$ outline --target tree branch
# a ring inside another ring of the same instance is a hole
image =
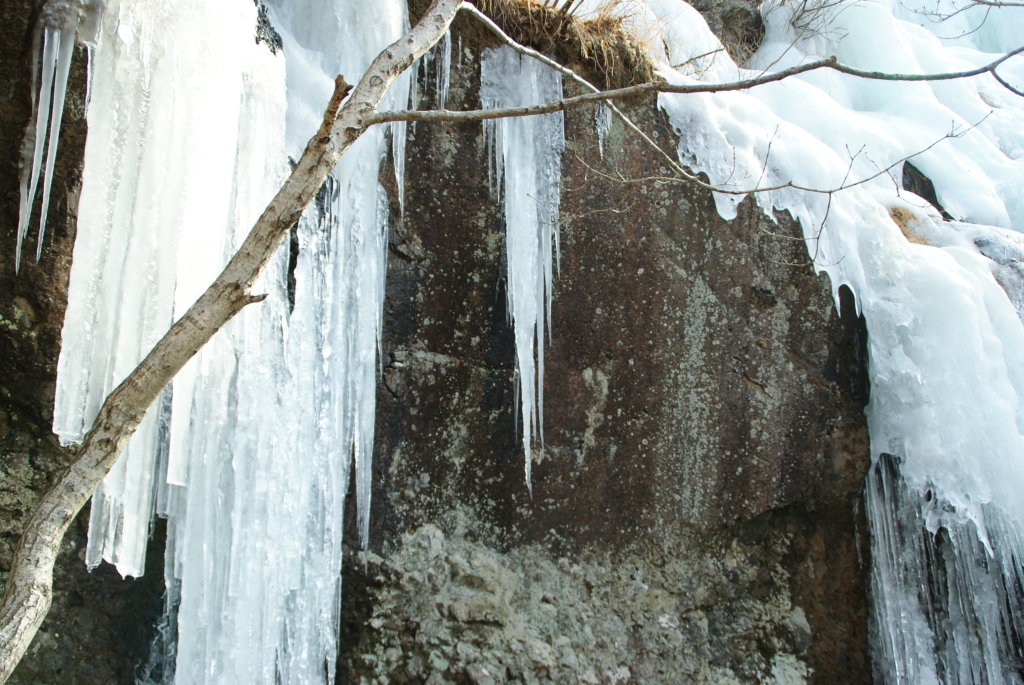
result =
[[[250,291],[287,232],[296,223],[342,155],[365,130],[364,118],[377,107],[391,83],[444,35],[461,4],[461,0],[434,0],[420,22],[406,35],[379,54],[353,91],[340,75],[320,129],[309,142],[299,162],[221,274],[181,319],[177,321],[130,375],[107,398],[71,465],[44,497],[28,523],[17,548],[0,606],[0,684],[6,681],[28,647],[51,604],[53,564],[66,529],[115,462],[148,409],[172,378],[227,321],[249,304],[263,299]]]
[[[1020,91],[1010,86],[996,73],[996,69],[1009,59],[1024,52],[1023,46],[986,65],[967,71],[932,74],[895,74],[858,69],[840,63],[833,57],[793,67],[770,74],[728,83],[706,83],[678,85],[657,81],[616,89],[591,93],[535,105],[481,110],[455,111],[444,110],[422,111],[407,110],[376,113],[362,119],[365,125],[399,121],[434,121],[455,122],[527,116],[556,112],[584,104],[630,98],[651,93],[676,93],[681,94],[712,93],[743,90],[780,81],[793,76],[820,69],[828,69],[865,79],[899,82],[920,82],[964,79],[988,73],[993,74],[1000,83],[1016,94],[1021,95]]]

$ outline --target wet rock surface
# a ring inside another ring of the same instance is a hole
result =
[[[62,448],[50,430],[56,369],[74,236],[86,128],[83,108],[85,69],[84,53],[76,54],[69,86],[46,235],[40,263],[35,262],[38,202],[26,242],[20,273],[14,273],[19,199],[18,175],[23,133],[31,114],[30,76],[31,30],[35,20],[35,2],[6,2],[0,8],[0,142],[4,148],[0,160],[0,584],[5,580],[22,528],[39,500],[70,460],[73,451]],[[102,567],[88,574],[83,561],[88,519],[88,507],[70,527],[56,564],[52,610],[9,683],[62,684],[134,683],[134,666],[147,655],[153,624],[162,607],[162,544],[158,541],[150,547],[150,569],[144,581],[122,580],[112,568]]]

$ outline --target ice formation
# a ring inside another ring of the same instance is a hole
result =
[[[558,215],[560,198],[561,154],[564,147],[564,118],[560,112],[536,117],[485,121],[485,140],[491,154],[491,181],[493,190],[503,195],[505,213],[507,304],[515,340],[518,407],[521,420],[527,486],[531,489],[531,445],[543,441],[543,420],[544,340],[546,331],[550,337],[552,283],[558,257]],[[481,60],[481,80],[480,97],[484,109],[534,104],[561,98],[561,74],[506,47],[485,50]]]
[[[435,99],[433,105],[438,109],[445,109],[450,82],[452,50],[452,43],[450,31],[447,31],[438,43],[421,59],[420,64],[422,72],[422,79],[425,85],[429,84],[431,79],[431,65],[433,65],[433,75]]]
[[[370,130],[349,150],[260,281],[269,298],[236,317],[183,370],[147,417],[93,499],[87,563],[109,560],[125,575],[141,575],[153,512],[168,518],[166,573],[168,605],[162,658],[155,658],[144,678],[167,683],[313,683],[333,680],[339,614],[344,500],[353,462],[359,531],[367,536],[375,397],[386,253],[387,203],[377,177],[383,157],[391,151],[401,174],[405,135],[402,126]],[[104,398],[213,279],[254,222],[320,122],[337,74],[359,78],[375,56],[408,29],[405,2],[334,2],[328,12],[321,1],[266,2],[264,9],[284,46],[275,54],[253,40],[258,10],[251,2],[211,3],[194,0],[111,0],[105,9],[97,42],[79,223],[58,374],[55,430],[65,443],[80,441]],[[382,107],[405,107],[408,78],[396,83]]]
[[[103,0],[52,0],[43,7],[33,40],[32,58],[33,114],[23,142],[20,176],[20,202],[16,246],[15,269],[20,269],[22,246],[32,214],[41,172],[43,181],[36,259],[40,258],[44,239],[49,200],[69,74],[76,41],[83,44],[89,52],[90,67],[97,36],[99,18],[103,8]],[[43,164],[44,146],[47,158]]]

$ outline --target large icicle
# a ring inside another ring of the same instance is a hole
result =
[[[169,488],[168,586],[178,595],[170,597],[169,614],[177,616],[175,683],[333,683],[339,621],[344,500],[353,462],[359,530],[365,543],[368,534],[378,349],[381,332],[388,212],[377,174],[390,145],[386,129],[379,127],[366,132],[345,155],[297,227],[298,256],[283,248],[263,277],[269,299],[243,313],[226,329],[227,341],[193,372],[188,399],[179,398],[180,375],[176,381],[170,443],[188,458],[187,468],[173,469],[185,486]],[[282,39],[287,82],[286,148],[295,157],[318,126],[336,74],[361,75],[373,57],[406,30],[405,3],[396,1],[372,4],[336,0],[326,13],[322,2],[270,2],[268,16]],[[384,107],[404,106],[408,82],[395,84]],[[403,159],[404,129],[397,127],[391,138],[397,163]],[[259,141],[238,142],[240,151]],[[238,174],[247,169],[240,155]]]
[[[169,683],[308,683],[333,681],[340,603],[342,516],[352,462],[358,498],[358,527],[365,543],[368,534],[377,357],[381,333],[388,212],[377,172],[389,148],[402,174],[404,126],[371,129],[350,149],[297,227],[298,257],[283,249],[261,279],[269,298],[231,321],[176,378],[159,411],[152,410],[94,498],[88,563],[111,560],[123,574],[140,575],[151,513],[168,516],[167,611],[161,656],[154,658],[148,676]],[[338,73],[359,77],[378,53],[408,28],[404,2],[335,1],[326,13],[322,1],[269,2],[268,16],[285,44],[276,56],[253,40],[257,8],[245,3],[204,3],[197,0],[138,0],[110,3],[94,65],[95,74],[79,225],[59,373],[55,426],[65,443],[81,439],[104,397],[215,276],[284,178],[287,155],[297,156],[318,126]],[[399,82],[382,106],[404,106],[408,83]]]
[[[552,280],[557,261],[561,158],[564,142],[563,118],[561,112],[533,117],[484,122],[485,138],[491,147],[494,190],[503,193],[506,228],[507,300],[516,346],[517,395],[521,411],[527,487],[531,489],[531,446],[536,441],[543,442],[543,394],[544,362],[543,347],[546,331],[550,337]],[[481,60],[481,103],[486,108],[526,105],[561,98],[561,76],[553,70],[506,47],[485,50]]]
[[[67,85],[76,39],[87,47],[90,52],[94,48],[99,17],[103,8],[103,0],[50,0],[42,9],[33,42],[33,114],[23,144],[21,164],[19,219],[15,250],[16,254],[15,269],[20,269],[22,244],[27,233],[41,172],[43,177],[43,185],[36,256],[38,262],[42,251],[51,188]],[[42,66],[42,80],[38,81],[40,61]],[[43,165],[44,146],[46,150],[46,161]]]
[[[96,56],[78,229],[58,371],[54,429],[65,444],[79,440],[93,420],[104,398],[137,363],[170,324],[176,303],[212,281],[224,260],[223,235],[231,229],[231,194],[239,126],[239,110],[246,66],[267,52],[252,43],[255,9],[243,5],[144,0],[110,3]],[[123,575],[141,575],[156,487],[157,417],[150,412],[93,498],[88,562],[93,567],[103,558],[115,564]]]

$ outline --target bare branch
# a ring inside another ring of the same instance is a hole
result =
[[[605,91],[591,93],[535,105],[482,110],[452,111],[447,110],[417,111],[407,110],[377,113],[363,117],[362,124],[369,125],[397,121],[435,121],[456,122],[538,115],[560,111],[583,104],[636,97],[650,93],[676,93],[680,94],[711,93],[743,90],[784,80],[796,75],[825,68],[866,79],[899,82],[921,82],[955,80],[991,73],[1004,85],[1020,96],[1020,90],[1010,87],[994,71],[1010,58],[1024,53],[1023,46],[982,67],[966,71],[931,74],[897,74],[863,70],[841,64],[833,57],[793,67],[770,74],[728,83],[706,83],[679,85],[658,81]]]
[[[847,181],[852,170],[852,159],[843,182],[835,188],[815,188],[801,185],[790,182],[773,186],[741,190],[733,190],[707,185],[713,192],[732,195],[744,195],[763,192],[769,192],[788,188],[811,193],[829,195],[865,184],[883,175],[887,174],[896,167],[930,150],[945,140],[961,137],[981,123],[979,122],[965,129],[952,128],[949,132],[926,147],[899,159],[882,168],[875,173],[852,182]],[[663,183],[688,183],[686,179],[668,176],[648,176],[643,178],[633,179],[622,179],[623,182],[636,183],[648,182]],[[853,158],[861,154],[862,148]]]
[[[972,4],[982,5],[986,6],[999,8],[1004,7],[1024,7],[1024,2],[1016,2],[1005,0],[972,0]]]
[[[999,75],[994,68],[991,72],[996,81],[1000,83],[1004,87],[1008,90],[1015,94],[1019,96],[1024,97],[1024,91],[1016,88],[1007,82]]]
[[[435,0],[415,28],[377,56],[354,90],[340,76],[320,129],[308,144],[297,165],[218,278],[156,345],[148,355],[107,398],[70,467],[43,498],[28,523],[17,548],[0,605],[0,684],[6,681],[24,653],[51,605],[53,563],[66,529],[115,462],[150,406],[177,372],[231,318],[249,304],[263,299],[250,290],[287,232],[295,224],[342,155],[365,130],[360,120],[376,109],[391,83],[444,35],[461,4],[461,0]]]

